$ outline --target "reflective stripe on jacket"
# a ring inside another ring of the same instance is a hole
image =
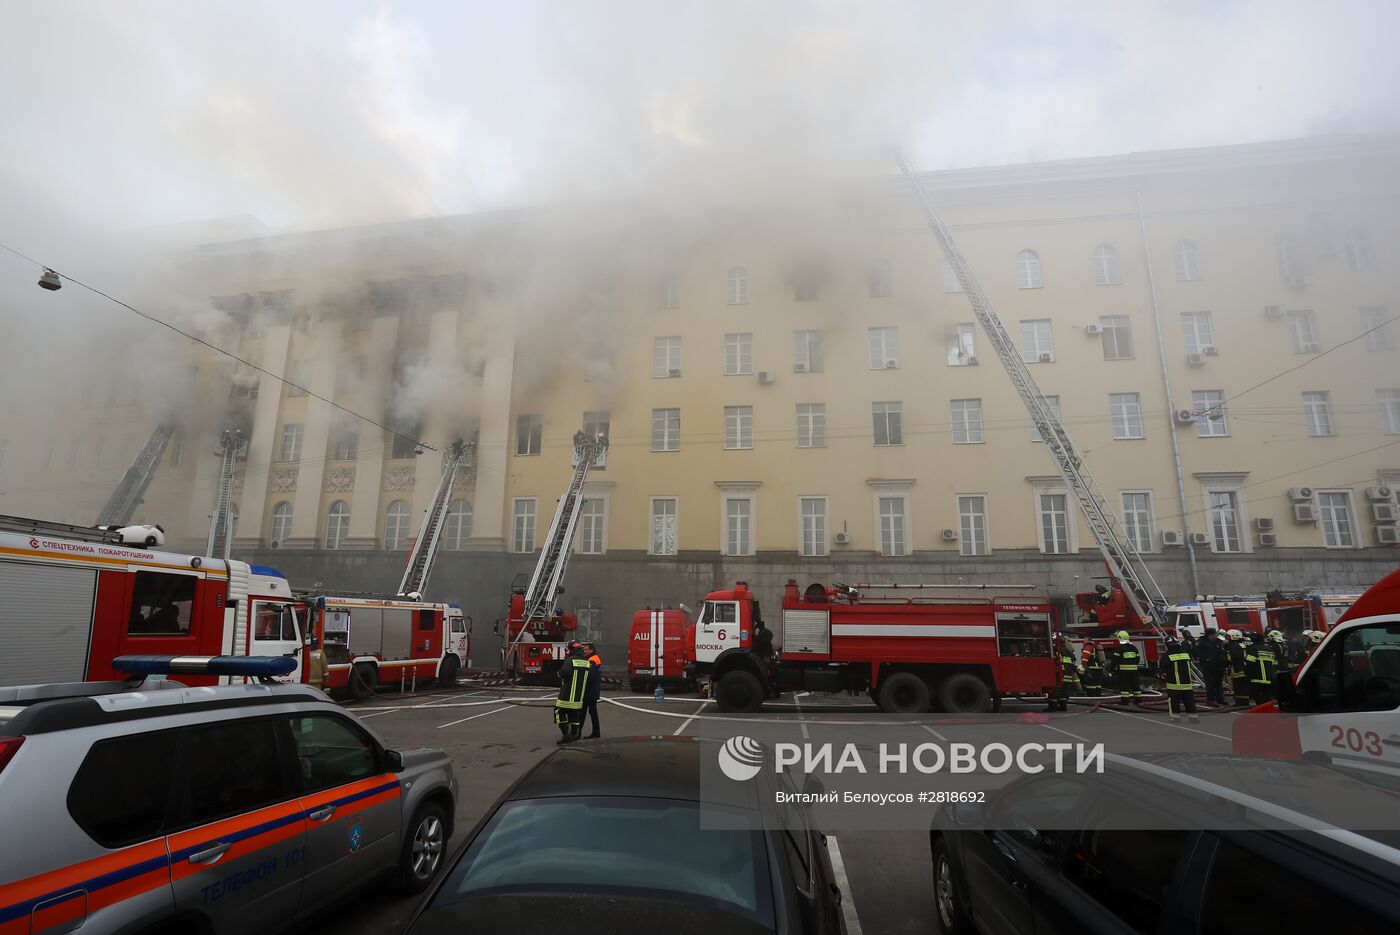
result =
[[[1171,653],[1167,658],[1167,668],[1166,689],[1175,691],[1192,690],[1190,667],[1191,655],[1188,651],[1181,650]]]
[[[592,667],[587,659],[572,657],[566,660],[560,672],[561,684],[560,694],[555,703],[556,708],[572,709],[582,709],[589,675]]]

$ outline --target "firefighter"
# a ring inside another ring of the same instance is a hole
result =
[[[592,730],[586,739],[595,739],[601,737],[598,712],[598,704],[601,696],[602,678],[602,661],[593,642],[586,642],[584,646],[584,652],[590,665],[590,669],[585,694],[584,712],[590,721]],[[580,731],[584,716],[580,716]]]
[[[1079,669],[1086,694],[1092,697],[1098,697],[1102,695],[1104,675],[1102,654],[1097,645],[1091,640],[1086,640],[1080,656],[1080,665]]]
[[[569,644],[567,656],[559,670],[560,692],[555,702],[555,722],[561,733],[561,739],[555,743],[561,745],[577,740],[581,732],[584,704],[589,676],[592,668],[584,655],[583,645],[575,640]]]
[[[1231,689],[1234,706],[1250,706],[1250,682],[1248,672],[1248,644],[1240,630],[1232,628],[1228,633],[1230,641],[1227,648],[1231,679]]]
[[[1277,629],[1270,629],[1266,636],[1266,641],[1274,654],[1275,664],[1274,671],[1290,671],[1293,667],[1293,657],[1292,650],[1281,631]]]
[[[1110,589],[1104,585],[1100,584],[1095,585],[1094,597],[1095,604],[1101,606],[1108,605],[1111,601],[1112,597],[1112,593]],[[1099,618],[1097,607],[1088,609],[1087,615],[1089,620],[1098,622]]]
[[[1228,658],[1226,646],[1218,639],[1218,630],[1214,628],[1205,629],[1204,637],[1198,645],[1196,651],[1196,658],[1200,666],[1204,682],[1207,703],[1225,706],[1223,680]]]
[[[1195,636],[1188,630],[1183,630],[1181,639],[1180,641],[1185,651],[1190,655],[1193,660],[1196,659],[1198,648],[1198,642]]]
[[[1272,700],[1272,678],[1276,664],[1276,658],[1269,641],[1256,633],[1251,635],[1250,641],[1246,646],[1246,659],[1251,703],[1256,705]]]
[[[1048,710],[1066,710],[1069,698],[1073,695],[1083,695],[1083,689],[1079,677],[1077,658],[1072,644],[1063,633],[1056,637],[1058,657],[1062,674],[1062,682],[1053,694],[1047,697]]]
[[[1183,710],[1192,723],[1199,721],[1191,676],[1191,667],[1192,657],[1184,642],[1174,638],[1169,638],[1166,643],[1166,658],[1161,661],[1161,672],[1167,692],[1170,721],[1178,721]]]
[[[1120,630],[1115,635],[1118,640],[1117,644],[1109,648],[1108,653],[1111,657],[1121,705],[1139,702],[1142,697],[1138,679],[1140,654],[1136,646],[1130,642],[1127,631]]]

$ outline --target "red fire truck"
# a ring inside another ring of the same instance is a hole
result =
[[[460,607],[454,604],[428,603],[405,599],[321,595],[304,597],[310,611],[312,631],[326,661],[325,688],[329,691],[347,690],[355,698],[368,697],[378,685],[411,688],[435,679],[444,685],[455,684],[458,672],[470,662],[470,626]]]
[[[691,661],[694,645],[694,625],[690,614],[684,609],[665,608],[656,610],[649,609],[637,611],[633,617],[629,642],[628,663],[629,685],[632,691],[639,692],[656,685],[676,685],[690,689],[694,689],[694,680],[685,673]]]
[[[883,710],[902,714],[933,710],[969,714],[997,709],[1005,696],[1043,696],[1060,686],[1060,670],[1052,651],[1056,613],[1045,595],[1003,595],[1016,588],[943,588],[939,597],[870,596],[862,592],[927,587],[919,585],[812,585],[800,592],[796,580],[787,581],[782,604],[782,646],[771,653],[758,601],[745,582],[707,595],[695,626],[695,672],[711,682],[720,711],[757,711],[764,699],[784,690],[867,692]]]

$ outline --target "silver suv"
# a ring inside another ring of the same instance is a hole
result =
[[[317,690],[302,685],[250,684],[200,688],[150,680],[0,688],[0,842],[0,932],[173,932],[262,933],[286,927],[367,882],[389,877],[409,891],[423,890],[437,873],[453,823],[457,789],[451,761],[441,750],[395,751]]]

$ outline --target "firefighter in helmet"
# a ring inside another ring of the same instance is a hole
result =
[[[1227,634],[1229,639],[1227,647],[1233,702],[1235,706],[1246,706],[1250,704],[1250,686],[1247,656],[1248,643],[1239,629],[1230,629]]]
[[[1099,619],[1098,607],[1105,606],[1112,602],[1112,593],[1110,589],[1104,585],[1100,584],[1096,584],[1094,588],[1094,602],[1096,606],[1088,609],[1087,614],[1089,620],[1097,622]]]
[[[1139,668],[1141,660],[1139,649],[1129,640],[1128,631],[1120,630],[1115,635],[1118,642],[1107,650],[1111,663],[1118,689],[1120,704],[1138,703],[1141,699],[1141,691],[1139,683]]]
[[[1277,663],[1271,641],[1254,632],[1245,648],[1245,653],[1250,702],[1257,705],[1272,700],[1272,682]]]
[[[1223,681],[1228,660],[1228,649],[1226,644],[1221,642],[1217,628],[1207,628],[1196,648],[1195,659],[1199,663],[1204,684],[1207,704],[1225,705],[1224,697]]]
[[[1068,700],[1072,695],[1083,695],[1083,689],[1079,676],[1077,657],[1073,645],[1064,633],[1056,636],[1057,656],[1062,675],[1062,682],[1052,697],[1047,698],[1048,706],[1047,710],[1067,710]]]
[[[1104,679],[1104,665],[1102,653],[1098,646],[1091,640],[1086,640],[1081,652],[1079,669],[1086,694],[1092,697],[1098,697],[1102,695]]]
[[[1172,636],[1166,642],[1166,656],[1161,662],[1161,673],[1167,692],[1170,721],[1178,721],[1184,711],[1191,722],[1199,722],[1191,673],[1192,655],[1184,642]]]
[[[567,656],[559,670],[560,691],[554,707],[555,722],[561,733],[561,739],[555,743],[561,745],[577,740],[581,732],[587,687],[592,668],[584,654],[584,645],[576,640],[568,645]]]

